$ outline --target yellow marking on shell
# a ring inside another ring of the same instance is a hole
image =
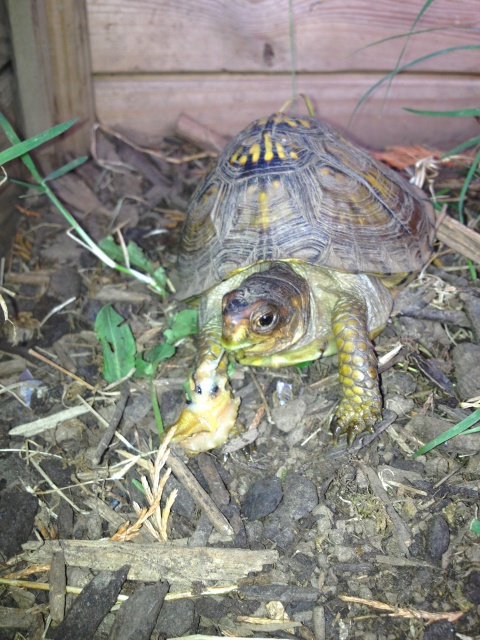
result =
[[[311,124],[309,120],[302,118],[301,118],[297,121],[301,124],[306,128],[311,128]]]
[[[239,162],[239,164],[244,165],[247,163],[248,157],[246,154],[244,154],[240,157]]]
[[[264,133],[263,137],[264,137],[265,148],[264,159],[266,162],[270,162],[274,157],[272,142],[269,135],[270,134]]]
[[[253,163],[257,163],[260,157],[261,149],[260,145],[257,142],[250,147],[249,152],[251,154],[251,158]]]
[[[286,158],[286,155],[285,150],[283,146],[280,142],[277,141],[275,144],[276,150],[278,157],[282,160]]]
[[[281,185],[281,184],[280,180],[276,179],[272,180],[272,185],[277,191]]]
[[[230,165],[231,164],[234,164],[238,159],[238,158],[243,152],[243,148],[241,147],[239,147],[232,155],[229,160]]]
[[[298,154],[294,151],[290,151],[290,157],[294,160],[298,160],[299,158]]]
[[[269,214],[268,195],[265,191],[261,191],[258,197],[259,209],[258,225],[259,225],[265,228],[269,226]]]

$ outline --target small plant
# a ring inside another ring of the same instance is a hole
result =
[[[111,236],[106,238],[98,245],[91,239],[57,197],[48,184],[76,168],[86,161],[87,157],[77,158],[45,177],[41,176],[29,154],[30,151],[62,134],[72,127],[76,120],[72,120],[54,127],[25,141],[21,141],[5,117],[0,112],[0,125],[13,145],[0,153],[0,165],[5,176],[0,181],[0,186],[8,179],[3,165],[17,158],[21,159],[28,169],[34,181],[30,183],[15,180],[11,181],[46,195],[71,226],[71,230],[67,234],[74,240],[97,256],[105,265],[135,278],[151,287],[155,292],[164,297],[174,290],[164,269],[153,264],[138,245],[132,242],[125,246],[122,237],[118,246]],[[130,328],[123,318],[108,304],[98,314],[94,327],[103,347],[103,371],[106,382],[112,383],[125,377],[133,371],[136,377],[146,377],[150,379],[152,403],[159,432],[163,432],[163,426],[153,383],[153,378],[159,364],[172,356],[175,352],[175,346],[182,338],[197,332],[197,312],[193,310],[185,310],[171,316],[167,321],[168,327],[164,332],[164,338],[160,344],[142,354],[136,353],[135,339]],[[9,311],[0,295],[0,305],[7,321]]]

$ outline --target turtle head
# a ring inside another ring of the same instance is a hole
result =
[[[224,295],[222,303],[222,344],[227,350],[242,352],[242,357],[253,355],[269,355],[280,352],[296,343],[306,332],[310,317],[310,300],[309,287],[305,279],[299,275],[286,263],[279,262],[275,264],[267,270],[252,274],[244,280],[241,286]]]

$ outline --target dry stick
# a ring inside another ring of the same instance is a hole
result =
[[[370,606],[380,610],[391,612],[389,616],[396,617],[403,617],[408,618],[423,619],[431,621],[446,620],[453,623],[463,616],[465,612],[461,611],[451,612],[443,612],[433,613],[420,610],[396,607],[386,604],[382,602],[355,597],[345,596],[340,595],[339,598],[344,601]]]
[[[65,369],[51,360],[39,353],[32,349],[28,349],[28,353],[34,357],[55,368],[59,371],[72,378],[82,385],[89,389],[93,391],[95,387],[91,385],[75,374]]]
[[[408,528],[398,514],[393,506],[376,473],[373,469],[362,463],[358,464],[368,479],[373,493],[383,502],[388,515],[393,523],[393,532],[396,537],[399,548],[403,555],[409,556],[409,546],[412,540],[412,535]]]
[[[209,587],[199,591],[194,589],[185,591],[168,593],[165,598],[166,601],[171,601],[183,599],[196,598],[200,596],[214,596],[225,595],[238,590],[238,585],[229,585],[220,587]],[[0,584],[13,587],[38,590],[49,591],[51,588],[49,583],[42,583],[25,580],[13,580],[0,578]],[[77,595],[82,592],[82,588],[69,586],[66,586],[65,593]],[[128,596],[120,594],[117,599],[119,601],[124,601],[128,599]]]
[[[171,452],[166,463],[171,467],[173,473],[189,493],[198,506],[203,509],[214,528],[222,534],[231,536],[235,535],[233,529],[210,497],[201,486],[185,464],[174,454]]]
[[[130,389],[129,380],[126,380],[121,389],[120,397],[116,405],[115,411],[113,416],[97,447],[95,454],[93,458],[93,462],[95,465],[99,465],[103,455],[113,439],[115,432],[121,420],[130,395]]]
[[[63,620],[65,611],[66,589],[66,568],[63,550],[54,552],[50,570],[50,594],[49,598],[50,614],[53,621],[57,623]]]
[[[69,504],[73,507],[73,509],[80,513],[83,513],[81,509],[71,500],[67,497],[63,491],[57,486],[40,466],[33,458],[30,458],[30,462],[38,472],[47,482],[58,495],[62,498]]]

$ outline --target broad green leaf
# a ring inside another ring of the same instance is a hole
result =
[[[135,360],[136,377],[153,377],[159,364],[165,360],[171,357],[175,354],[175,347],[165,342],[162,342],[154,347],[154,348],[147,351],[142,354],[138,354]]]
[[[110,383],[120,379],[128,374],[135,364],[135,341],[130,328],[122,316],[115,311],[111,305],[107,305],[100,310],[95,321],[94,329],[103,346],[103,372],[105,380]]]
[[[480,535],[480,520],[473,520],[470,527],[470,530],[478,535]]]
[[[198,312],[194,309],[184,309],[168,319],[169,328],[164,331],[164,335],[167,342],[172,345],[176,343],[179,340],[190,335],[195,335],[198,331]]]

